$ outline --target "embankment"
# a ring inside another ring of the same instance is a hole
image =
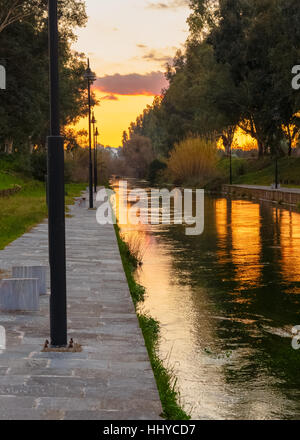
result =
[[[270,187],[265,186],[243,185],[234,185],[222,184],[222,193],[229,196],[247,198],[257,200],[268,201],[293,206],[298,206],[300,202],[300,189],[292,188],[287,188],[273,189]]]

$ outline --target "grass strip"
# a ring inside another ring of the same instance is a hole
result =
[[[144,338],[149,357],[154,374],[163,408],[163,412],[162,416],[166,419],[171,420],[189,420],[190,416],[184,411],[180,404],[180,396],[177,387],[177,381],[172,369],[164,367],[162,360],[158,357],[157,350],[160,332],[160,327],[158,322],[151,317],[137,312],[139,322]],[[138,303],[144,300],[145,291],[144,287],[136,283],[133,274],[137,266],[137,261],[131,254],[126,242],[123,241],[120,235],[119,225],[115,225],[115,230],[124,269],[135,308],[137,308]]]
[[[47,217],[47,212],[45,188],[45,184],[37,181],[24,181],[22,184],[22,190],[14,195],[0,199],[0,250],[16,239],[21,236],[33,227],[42,221]],[[66,205],[73,204],[73,197],[80,195],[81,191],[85,189],[86,185],[84,184],[66,184]]]

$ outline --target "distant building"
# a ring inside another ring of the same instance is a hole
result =
[[[118,156],[119,156],[120,152],[122,149],[122,147],[114,148],[115,147],[106,146],[99,144],[97,146],[97,150],[99,151],[103,150],[108,151],[111,155]]]

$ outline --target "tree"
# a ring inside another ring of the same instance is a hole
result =
[[[30,15],[30,11],[23,0],[0,0],[0,33],[9,26],[14,23],[29,15]]]
[[[239,126],[257,140],[260,157],[269,151],[280,150],[280,141],[283,137],[282,125],[289,125],[295,116],[296,107],[295,95],[290,85],[291,79],[290,74],[292,66],[298,62],[300,44],[291,33],[290,26],[294,19],[284,0],[254,0],[250,2],[246,0],[219,0],[218,22],[213,27],[207,40],[212,44],[217,62],[229,67],[230,74],[235,87],[233,103],[239,110],[240,115]],[[292,14],[298,14],[299,20],[299,7],[292,9]],[[296,3],[289,1],[290,5]],[[290,46],[292,40],[294,45]]]
[[[190,135],[197,135],[207,137],[215,136],[223,138],[226,143],[227,152],[230,148],[233,138],[235,126],[240,118],[232,101],[234,87],[227,68],[217,63],[214,56],[213,47],[205,42],[199,42],[193,39],[187,42],[185,54],[178,52],[172,65],[168,66],[167,75],[170,85],[161,98],[156,98],[152,106],[147,107],[131,129],[134,133],[141,134],[150,138],[156,155],[167,155],[174,145]],[[230,112],[227,110],[231,106]]]
[[[26,153],[32,151],[33,145],[38,145],[43,150],[49,129],[48,29],[47,13],[47,0],[29,0],[22,3],[30,8],[31,13],[21,20],[6,27],[0,34],[0,58],[6,59],[7,69],[7,91],[1,91],[0,126],[0,143],[10,145],[11,150],[14,143],[19,151]],[[75,26],[83,26],[86,19],[86,14],[81,8],[84,2],[76,0],[60,0],[59,5],[59,14],[64,27],[60,36],[60,82],[61,122],[63,126],[77,122],[78,118],[87,114],[86,85],[83,76],[85,64],[82,54],[72,53],[71,44],[75,37],[73,31]]]
[[[148,175],[149,165],[154,160],[154,156],[150,139],[139,135],[133,134],[131,138],[126,142],[123,148],[123,155],[125,159],[126,163],[128,167],[134,170],[136,177],[140,178],[144,178]]]
[[[174,146],[189,135],[214,136],[222,139],[226,151],[229,152],[237,126],[256,140],[258,147],[258,155],[271,154],[284,154],[283,144],[287,142],[289,155],[300,131],[300,94],[291,88],[291,70],[294,65],[299,64],[300,52],[300,3],[294,0],[190,0],[192,11],[189,21],[190,35],[183,52],[178,51],[172,63],[167,69],[166,76],[170,84],[159,102],[145,110],[130,127],[129,135],[136,134],[150,137],[156,155],[168,155]]]
[[[126,131],[123,131],[122,138],[122,144],[123,148],[124,146],[128,140],[128,135]]]

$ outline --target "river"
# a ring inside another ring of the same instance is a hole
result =
[[[136,278],[147,290],[146,300],[141,307],[161,323],[161,334],[159,348],[160,356],[166,365],[173,368],[184,408],[196,419],[300,419],[300,350],[294,350],[291,345],[291,328],[300,324],[300,214],[282,208],[267,202],[253,202],[205,195],[205,232],[199,236],[186,236],[184,227],[180,225],[122,225],[121,230],[127,240],[134,236],[140,242],[143,252],[143,264],[136,272]],[[130,186],[146,186],[145,182],[130,181]]]

